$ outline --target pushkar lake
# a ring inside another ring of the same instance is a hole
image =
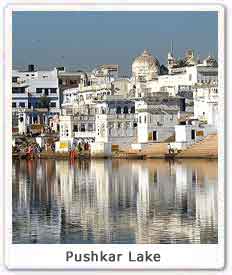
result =
[[[217,193],[218,187],[217,160],[180,160],[173,162],[162,160],[114,160],[85,160],[72,162],[65,160],[13,160],[13,243],[23,244],[34,243],[46,244],[51,243],[89,244],[94,243],[132,243],[177,244],[205,244],[218,242],[218,224]]]

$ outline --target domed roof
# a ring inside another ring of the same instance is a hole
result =
[[[218,63],[217,65],[217,60],[211,56],[209,55],[205,60],[205,62],[208,66],[217,67]]]
[[[155,67],[159,67],[160,65],[158,59],[152,56],[146,48],[141,55],[135,58],[134,63],[133,61],[133,65],[142,65],[147,64],[152,67],[155,66]]]
[[[135,79],[143,81],[148,81],[154,79],[159,75],[160,71],[160,65],[159,61],[148,52],[148,50],[144,50],[142,54],[140,56],[136,57],[132,65],[132,74]]]

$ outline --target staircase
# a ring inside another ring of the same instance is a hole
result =
[[[162,142],[167,143],[175,142],[175,134],[172,135]]]
[[[148,158],[164,158],[165,154],[169,153],[168,152],[168,143],[153,143],[155,144],[151,144],[144,148],[141,152],[144,155]]]
[[[130,151],[131,147],[131,144],[137,143],[137,137],[137,136],[130,139],[123,143],[119,144],[120,150],[123,151],[128,151],[126,152]]]
[[[218,138],[217,134],[210,134],[212,135],[208,135],[205,139],[194,144],[190,147],[186,149],[179,153],[176,157],[179,158],[217,158],[218,156]]]

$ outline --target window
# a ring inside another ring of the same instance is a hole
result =
[[[36,93],[39,94],[37,93],[42,93],[43,89],[41,88],[36,88]]]
[[[93,124],[91,123],[88,124],[88,129],[89,131],[93,131]]]
[[[70,86],[71,85],[77,84],[77,80],[70,80],[69,84],[70,82]]]
[[[25,102],[20,102],[19,105],[21,107],[25,107]]]
[[[78,131],[78,126],[76,125],[73,126],[73,131],[76,132]]]
[[[81,132],[85,132],[85,124],[81,123]]]
[[[50,88],[50,92],[54,94],[58,91],[57,90],[56,88]]]
[[[16,108],[16,102],[12,102],[12,107],[15,108]]]
[[[135,113],[135,107],[133,105],[131,108],[131,113]]]
[[[17,83],[18,79],[18,77],[12,77],[12,81],[13,83]]]
[[[49,89],[47,88],[45,88],[45,96],[48,96],[49,92]]]
[[[117,115],[118,114],[121,114],[121,107],[119,105],[116,110]]]
[[[13,88],[12,89],[12,93],[15,94],[25,93],[25,88],[21,87],[15,87]]]
[[[146,114],[144,117],[144,123],[146,123]]]
[[[125,106],[123,112],[124,114],[128,114],[128,108],[129,107]]]
[[[192,74],[189,74],[189,81],[193,80],[192,79]]]
[[[139,123],[142,123],[142,120],[140,115],[139,118]]]
[[[51,102],[50,105],[51,107],[55,108],[56,106],[56,102]]]

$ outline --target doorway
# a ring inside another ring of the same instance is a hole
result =
[[[195,140],[195,130],[191,130],[191,139],[194,140]]]
[[[153,131],[153,141],[156,141],[157,139],[157,132],[155,131]]]

